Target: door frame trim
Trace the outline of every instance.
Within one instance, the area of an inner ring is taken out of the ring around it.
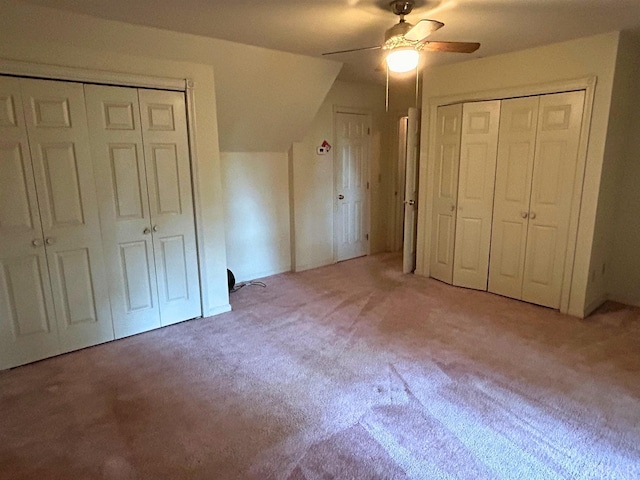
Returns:
[[[196,249],[198,257],[198,269],[200,288],[201,317],[210,315],[206,308],[209,304],[209,291],[207,281],[205,257],[202,206],[202,199],[200,187],[200,175],[196,144],[196,135],[197,129],[195,109],[195,85],[192,79],[149,76],[71,67],[65,67],[53,65],[0,59],[0,75],[9,75],[39,79],[65,81],[125,87],[148,88],[163,90],[184,92],[185,96],[187,129],[192,189],[194,200],[194,216],[196,239]],[[222,311],[231,310],[225,306]]]
[[[369,186],[366,190],[365,202],[367,231],[368,238],[366,242],[366,257],[371,254],[371,178],[371,165],[372,149],[371,134],[368,134],[368,148],[366,178]],[[332,241],[333,259],[333,263],[338,263],[338,253],[336,231],[337,196],[336,185],[336,156],[334,152],[332,159],[332,188],[333,196],[332,203],[333,219],[332,223],[333,229]],[[373,129],[373,115],[371,110],[362,109],[355,107],[333,105],[333,145],[337,145],[337,115],[342,113],[347,114],[361,115],[369,117],[370,128]]]
[[[421,129],[421,145],[427,145],[427,149],[421,149],[419,179],[427,179],[418,193],[418,211],[423,213],[418,215],[418,245],[424,245],[417,251],[416,273],[425,276],[430,276],[431,237],[428,233],[433,215],[433,197],[435,179],[429,177],[434,171],[436,154],[433,140],[436,135],[438,107],[459,103],[504,99],[585,90],[585,98],[573,191],[569,221],[568,240],[561,294],[560,313],[569,313],[569,304],[574,272],[578,225],[585,173],[588,142],[597,77],[590,76],[563,81],[511,87],[436,97],[431,99],[423,112],[423,123]],[[428,115],[428,122],[424,121],[426,115]]]

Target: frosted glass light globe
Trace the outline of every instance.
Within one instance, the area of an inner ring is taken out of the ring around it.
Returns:
[[[386,60],[389,70],[396,73],[400,73],[407,72],[416,68],[418,64],[420,53],[413,48],[398,48],[390,51],[386,56]]]

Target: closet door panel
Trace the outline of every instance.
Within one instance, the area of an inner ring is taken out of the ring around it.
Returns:
[[[82,85],[65,82],[23,79],[21,83],[26,123],[33,160],[37,194],[42,222],[61,347],[62,351],[71,351],[113,339],[113,333],[95,190],[95,181],[89,146],[84,98]]]
[[[457,208],[453,279],[454,285],[483,290],[487,289],[493,206],[499,119],[500,119],[500,101],[466,103],[463,107],[459,183]]]
[[[488,291],[518,299],[522,298],[522,287],[527,236],[531,183],[535,152],[539,97],[525,97],[502,101],[496,174],[495,193]]]
[[[559,308],[568,236],[568,228],[580,135],[584,101],[584,91],[557,94],[547,95],[540,97],[540,105],[536,146],[536,156],[534,165],[529,220],[529,225],[523,287],[523,300],[554,308]]]
[[[137,89],[131,88],[85,85],[88,118],[91,132],[92,155],[96,173],[102,180],[97,186],[105,254],[107,260],[115,337],[120,338],[160,327],[160,320],[148,194]]]
[[[0,370],[45,358],[59,353],[57,329],[41,225],[22,105],[19,79],[0,77]]]
[[[196,242],[189,153],[187,139],[185,102],[183,93],[149,90],[139,90],[140,106],[151,218],[153,225],[153,237],[161,320],[163,326],[202,315]]]
[[[438,107],[437,120],[436,143],[436,156],[434,178],[434,208],[431,243],[430,274],[433,278],[452,284],[453,274],[453,269],[456,205],[457,201],[460,152],[460,140],[462,121],[462,104]]]

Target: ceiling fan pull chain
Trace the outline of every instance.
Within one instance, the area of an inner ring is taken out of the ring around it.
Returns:
[[[417,64],[416,69],[416,76],[415,95],[415,108],[419,110],[419,74],[420,74],[419,70],[419,66]]]
[[[388,112],[389,102],[389,68],[385,61],[386,69],[386,86],[385,105],[385,112]]]

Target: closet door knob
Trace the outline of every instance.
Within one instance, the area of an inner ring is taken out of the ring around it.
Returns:
[[[158,225],[154,225],[153,228],[153,232],[158,232],[159,228]]]
[[[339,193],[338,198],[339,200],[343,200],[344,199],[344,195],[340,194]]]
[[[524,220],[525,219],[528,217],[528,213],[526,212],[521,212],[521,216]]]
[[[532,219],[532,220],[536,218],[536,216],[537,216],[535,212],[530,212],[530,216],[529,214],[530,219]]]
[[[48,245],[53,245],[55,242],[55,238],[53,237],[48,237],[45,239],[45,243]]]
[[[144,228],[143,233],[145,235],[147,235],[151,233],[151,232],[150,228],[146,227],[148,228]]]
[[[41,240],[37,239],[34,239],[32,242],[32,246],[34,247],[38,247],[42,246],[42,244]]]
[[[456,207],[455,205],[451,205],[450,207],[450,211],[452,212],[455,211]]]

